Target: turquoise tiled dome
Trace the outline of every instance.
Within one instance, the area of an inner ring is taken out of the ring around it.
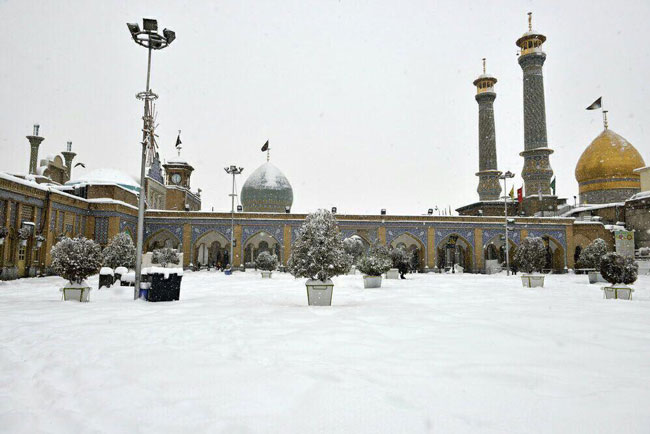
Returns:
[[[280,212],[284,213],[286,207],[291,207],[293,200],[293,190],[288,180],[280,170],[269,162],[267,162],[255,170],[249,177],[244,184],[241,191],[241,200],[244,212]]]

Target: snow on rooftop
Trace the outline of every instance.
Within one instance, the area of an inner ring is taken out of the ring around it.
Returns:
[[[79,174],[72,180],[67,182],[66,185],[85,184],[113,184],[122,186],[131,190],[139,190],[140,186],[136,179],[125,172],[117,169],[107,168],[99,168],[88,172]]]

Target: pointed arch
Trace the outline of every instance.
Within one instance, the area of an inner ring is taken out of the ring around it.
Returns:
[[[152,234],[146,239],[144,244],[145,248],[145,252],[150,252],[157,248],[166,247],[171,247],[177,249],[181,243],[181,240],[172,232],[164,228],[160,229]]]

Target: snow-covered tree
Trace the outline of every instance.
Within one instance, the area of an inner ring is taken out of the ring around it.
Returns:
[[[419,252],[417,249],[413,249],[411,253],[409,263],[410,268],[412,272],[416,272],[419,270],[420,266],[420,261]]]
[[[637,280],[638,270],[638,264],[636,264],[633,258],[623,256],[614,252],[610,252],[603,256],[600,264],[602,276],[610,283],[614,285],[619,284],[632,284]]]
[[[51,249],[52,263],[52,268],[55,273],[66,279],[72,284],[80,284],[89,276],[97,272],[101,265],[101,249],[100,245],[91,240],[81,237],[72,239],[66,237],[60,241]]]
[[[178,254],[175,249],[164,247],[166,248],[154,249],[152,257],[152,263],[159,264],[165,268],[168,264],[178,264],[180,259]]]
[[[390,258],[392,262],[392,268],[408,267],[410,259],[409,255],[402,247],[398,247],[392,249],[389,254]]]
[[[278,260],[277,256],[266,251],[262,251],[257,257],[255,261],[256,267],[257,268],[264,271],[273,271],[277,268],[278,264]]]
[[[541,237],[526,237],[516,249],[514,260],[519,269],[529,274],[535,271],[541,272],[542,268],[546,265],[546,248]]]
[[[350,237],[343,240],[344,246],[345,251],[353,258],[353,263],[357,263],[359,259],[364,253],[364,246],[363,242],[359,236],[355,235]]]
[[[579,268],[593,268],[597,271],[601,271],[601,262],[602,258],[608,251],[607,245],[603,239],[596,238],[581,252],[578,261]]]
[[[321,209],[307,216],[301,227],[298,237],[293,247],[288,263],[289,272],[296,277],[304,277],[324,281],[337,275],[345,274],[351,269],[352,257],[345,252],[344,246],[334,217],[329,211]]]
[[[113,237],[108,245],[103,249],[103,266],[114,269],[118,267],[134,268],[136,260],[136,250],[131,238],[126,232],[122,232]]]
[[[393,262],[391,258],[391,254],[386,247],[377,243],[370,248],[367,254],[360,259],[358,263],[358,269],[364,274],[370,276],[379,276],[389,270],[393,266]]]

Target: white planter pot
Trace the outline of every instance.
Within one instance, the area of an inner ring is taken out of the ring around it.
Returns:
[[[544,285],[544,275],[537,275],[525,274],[521,276],[523,287],[533,288],[534,287],[543,287]]]
[[[621,286],[602,287],[604,294],[604,298],[609,299],[617,299],[632,300],[632,293],[634,289],[623,285]]]
[[[377,288],[381,287],[382,277],[383,276],[369,276],[365,275],[363,276],[364,282],[364,288]]]
[[[89,296],[91,289],[90,287],[62,287],[63,297],[64,301],[70,301],[89,302]]]
[[[356,266],[353,265],[348,273],[348,275],[355,275],[356,273]]]
[[[308,305],[313,306],[331,306],[333,287],[333,283],[329,278],[325,281],[315,280],[309,279],[306,284],[308,299]]]
[[[608,282],[604,279],[599,271],[589,271],[588,274],[589,282],[590,284],[601,283],[606,283]]]
[[[397,268],[390,268],[386,273],[386,279],[399,279],[399,272]]]
[[[261,271],[261,277],[264,278],[268,278],[270,279],[272,275],[272,272],[270,271]]]

